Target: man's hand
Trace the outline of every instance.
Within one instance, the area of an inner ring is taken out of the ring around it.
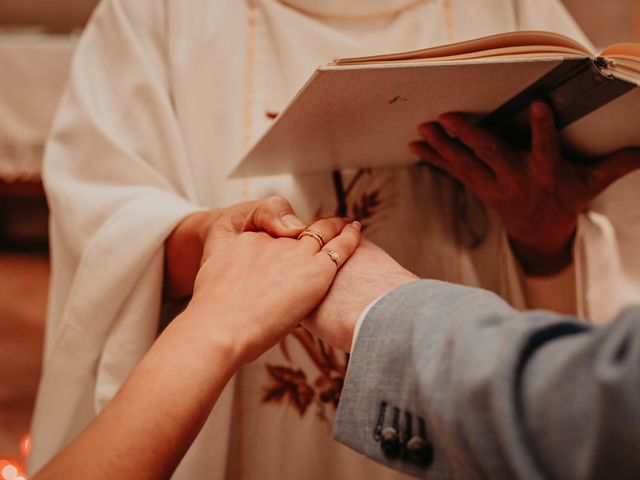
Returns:
[[[232,235],[248,231],[264,231],[274,237],[297,237],[306,225],[295,214],[291,205],[286,199],[274,196],[261,201],[244,202],[227,208],[197,212],[185,218],[172,232],[165,242],[165,257],[164,296],[165,300],[177,300],[192,294],[194,281],[201,264],[212,254],[211,248],[213,236]]]
[[[362,313],[369,304],[378,298],[396,288],[417,279],[417,277],[402,267],[382,249],[370,242],[363,239],[360,245],[350,259],[341,269],[336,277],[332,286],[324,300],[310,316],[303,322],[303,326],[323,340],[342,351],[349,352],[351,348],[355,324]]]
[[[438,122],[431,122],[420,125],[419,131],[424,140],[410,144],[411,150],[430,164],[442,169],[460,181],[502,219],[515,254],[519,258],[526,273],[532,275],[547,275],[557,273],[571,262],[572,243],[576,228],[578,214],[587,207],[594,197],[617,179],[640,167],[640,149],[626,149],[589,166],[570,163],[563,158],[559,137],[551,110],[544,102],[534,101],[530,109],[530,118],[532,142],[531,151],[518,151],[496,136],[476,126],[462,115],[453,113],[442,115]]]

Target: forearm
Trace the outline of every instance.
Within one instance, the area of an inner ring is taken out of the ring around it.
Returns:
[[[116,467],[118,478],[169,478],[202,426],[220,393],[236,369],[236,344],[219,331],[214,335],[210,324],[214,313],[194,312],[188,308],[170,324],[128,379],[116,396],[94,422],[59,455],[37,475],[36,479],[65,478],[71,471],[76,478],[112,479]]]

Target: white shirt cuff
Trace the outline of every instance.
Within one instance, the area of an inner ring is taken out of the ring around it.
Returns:
[[[367,306],[363,311],[359,317],[354,327],[354,329],[351,347],[351,352],[353,352],[358,334],[361,326],[365,318],[373,306],[381,299],[386,295],[386,293],[378,297]]]

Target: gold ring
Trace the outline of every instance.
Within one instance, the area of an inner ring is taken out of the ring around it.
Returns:
[[[337,252],[330,250],[321,250],[322,252],[327,254],[329,257],[335,264],[339,269],[340,266],[340,262],[341,260],[339,255]]]
[[[323,235],[319,232],[315,230],[308,228],[307,228],[298,236],[298,240],[306,236],[312,237],[313,238],[319,243],[320,247],[320,248],[324,248],[325,242]]]

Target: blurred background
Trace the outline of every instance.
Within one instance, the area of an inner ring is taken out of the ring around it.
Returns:
[[[41,158],[44,144],[56,107],[65,84],[69,62],[79,34],[96,4],[97,0],[57,0],[53,2],[38,0],[0,0],[0,480],[21,480],[25,478],[23,468],[29,449],[28,430],[40,372],[49,271],[47,233],[47,207],[40,180]],[[566,5],[595,45],[599,47],[622,41],[640,41],[640,0],[564,0]]]

